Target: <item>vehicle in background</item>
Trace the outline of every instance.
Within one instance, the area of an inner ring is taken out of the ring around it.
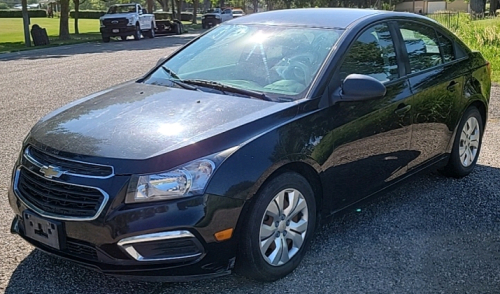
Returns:
[[[245,13],[242,9],[236,8],[232,10],[233,15],[233,19],[234,18],[240,17],[245,15]]]
[[[120,37],[123,41],[129,36],[133,36],[135,40],[140,40],[142,35],[152,38],[155,38],[155,19],[153,14],[147,14],[147,11],[141,7],[141,5],[134,3],[128,4],[118,4],[110,6],[106,14],[100,17],[100,30],[103,42],[109,42],[111,37]]]
[[[219,24],[225,21],[229,20],[233,18],[233,14],[232,9],[228,8],[224,9],[218,8],[212,8],[214,9],[209,9],[202,17],[202,28],[205,29],[210,28]]]

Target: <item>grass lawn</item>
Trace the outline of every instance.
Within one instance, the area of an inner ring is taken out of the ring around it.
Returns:
[[[41,27],[46,29],[50,40],[51,45],[60,45],[102,40],[99,31],[99,19],[79,19],[79,27],[80,35],[74,35],[74,19],[69,19],[69,27],[71,36],[71,40],[58,40],[59,30],[59,18],[31,18],[31,25],[37,24]],[[26,48],[24,42],[23,23],[21,18],[0,18],[0,53],[5,52],[25,50],[29,49],[46,47],[46,46]],[[187,21],[183,23],[187,31],[201,29],[201,23],[192,25],[192,23]]]
[[[59,34],[59,18],[31,18],[31,25],[37,24],[41,27],[46,29],[51,43],[51,45],[57,45],[79,43],[83,42],[100,40],[99,25],[99,20],[93,19],[83,19],[79,20],[79,30],[81,35],[74,35],[74,19],[69,19],[69,27],[71,36],[71,40],[67,40],[61,41],[57,39]],[[30,49],[24,46],[24,32],[22,18],[0,18],[0,53],[3,52],[16,51]]]

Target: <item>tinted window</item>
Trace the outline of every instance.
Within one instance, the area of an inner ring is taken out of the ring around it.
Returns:
[[[440,45],[443,55],[444,61],[445,63],[454,60],[455,58],[453,47],[453,43],[447,38],[441,34],[439,33],[438,32],[439,47]]]
[[[389,81],[398,78],[398,72],[396,56],[392,39],[388,26],[385,24],[379,24],[369,28],[360,35],[349,49],[345,59],[340,70],[340,75],[342,80],[350,74],[362,74],[370,76],[377,79],[382,82]]]
[[[442,60],[440,52],[438,39],[434,29],[421,24],[411,22],[409,23],[399,23],[400,29],[408,56],[410,64],[410,68],[412,73],[418,72],[437,65],[441,64]]]

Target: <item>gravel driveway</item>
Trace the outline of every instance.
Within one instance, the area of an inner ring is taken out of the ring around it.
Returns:
[[[1,161],[0,200],[0,292],[11,293],[248,293],[276,292],[289,293],[498,293],[500,288],[500,162],[498,155],[500,143],[500,87],[493,88],[490,116],[478,167],[469,177],[460,180],[445,178],[436,173],[421,176],[394,191],[356,207],[338,216],[315,235],[310,251],[302,263],[292,274],[277,282],[262,284],[234,275],[212,280],[173,284],[124,282],[74,265],[39,252],[20,238],[8,232],[13,215],[7,201],[7,192],[12,167],[21,146],[21,141],[35,122],[45,114],[77,98],[137,77],[154,65],[159,58],[173,51],[179,45],[191,39],[194,35],[183,35],[144,40],[140,41],[114,42],[107,44],[87,44],[30,51],[25,53],[0,55],[0,157]]]

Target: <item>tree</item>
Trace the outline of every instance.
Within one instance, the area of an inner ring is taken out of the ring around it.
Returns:
[[[192,24],[196,24],[197,22],[197,15],[199,0],[193,0],[193,13]]]
[[[60,9],[61,7],[60,14],[60,22],[59,35],[59,39],[63,40],[70,39],[69,28],[69,0],[60,0]]]
[[[80,5],[85,3],[86,0],[81,1],[79,0],[73,0],[75,10],[74,19],[75,19],[74,24],[74,30],[76,35],[80,34],[79,33],[78,23],[79,17],[79,9]]]
[[[490,14],[491,16],[495,16],[496,14],[496,10],[499,9],[500,5],[499,6],[499,1],[497,0],[491,0],[490,3]]]

